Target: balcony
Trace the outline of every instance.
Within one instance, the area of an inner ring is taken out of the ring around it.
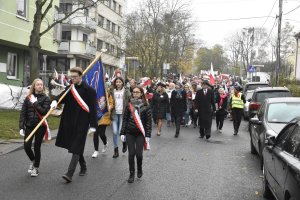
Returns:
[[[72,27],[75,27],[82,28],[82,30],[86,31],[95,32],[97,27],[97,24],[95,20],[87,16],[79,15],[81,16],[72,16],[65,20],[64,20],[62,24],[64,25],[68,25]],[[66,14],[57,14],[57,20],[58,20],[62,19],[65,15]]]
[[[96,53],[96,47],[90,45],[86,42],[80,41],[63,41],[65,42],[61,42],[58,49],[59,53],[66,54],[71,54],[84,55],[89,57],[93,57]]]

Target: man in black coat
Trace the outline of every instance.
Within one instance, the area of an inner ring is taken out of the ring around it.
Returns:
[[[207,140],[208,139],[209,139],[211,135],[211,129],[213,113],[214,113],[216,109],[215,107],[214,94],[212,90],[210,88],[211,86],[207,80],[202,81],[202,89],[197,91],[195,99],[195,112],[198,112],[199,119],[200,133],[200,138],[203,138],[205,134]]]
[[[85,161],[83,156],[88,129],[90,128],[89,132],[95,132],[97,127],[96,108],[96,91],[86,83],[82,81],[82,69],[79,67],[75,67],[70,70],[71,74],[72,82],[74,85],[70,92],[66,95],[62,102],[64,105],[64,110],[63,110],[59,128],[55,145],[63,148],[68,149],[69,153],[73,153],[72,157],[67,173],[61,177],[67,181],[65,182],[71,182],[74,173],[78,162],[79,162],[81,169],[79,175],[81,176],[85,175],[87,170]],[[57,104],[55,100],[51,103],[51,107],[56,107]],[[70,86],[65,89],[68,90]],[[57,100],[60,96],[56,98]]]

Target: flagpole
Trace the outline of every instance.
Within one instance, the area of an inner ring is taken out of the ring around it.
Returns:
[[[108,97],[107,90],[105,82],[106,76],[105,78],[104,71],[106,74],[105,69],[103,65],[103,63],[102,63],[103,77],[104,87],[105,91],[103,92],[105,92],[106,102],[108,110],[108,112],[110,112],[110,108],[109,101]]]
[[[52,112],[54,109],[55,108],[50,108],[50,109],[47,113],[39,123],[32,131],[29,136],[25,139],[25,143],[26,141],[27,143],[34,134],[37,130],[48,117]],[[100,58],[101,58],[102,52],[100,52],[90,64],[83,72],[82,76],[81,77],[85,75]],[[65,91],[63,95],[62,95],[57,103],[58,104],[62,103],[61,102],[64,98],[74,85],[73,84],[68,88],[69,89]]]

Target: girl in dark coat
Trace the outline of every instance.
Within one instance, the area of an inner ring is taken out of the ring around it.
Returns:
[[[126,107],[124,112],[121,133],[120,132],[122,142],[127,142],[128,150],[128,155],[129,167],[130,175],[128,181],[130,183],[134,182],[135,162],[134,164],[135,155],[137,160],[137,177],[140,178],[143,174],[142,168],[143,152],[143,147],[149,149],[150,149],[149,142],[151,137],[152,123],[152,118],[151,109],[146,100],[143,88],[139,87],[135,87],[133,90],[133,97]]]
[[[216,115],[216,124],[217,130],[220,134],[222,131],[222,130],[224,119],[227,114],[227,109],[228,99],[227,95],[224,90],[223,88],[219,88],[218,92],[220,93],[216,96],[216,102],[218,106],[217,108]]]
[[[72,157],[67,173],[61,177],[68,183],[72,181],[72,177],[75,171],[78,161],[81,167],[79,175],[84,176],[87,170],[86,163],[83,155],[85,146],[86,139],[89,127],[90,127],[90,133],[96,132],[97,123],[96,112],[96,91],[86,83],[87,82],[82,81],[82,69],[79,67],[75,67],[70,70],[73,86],[77,90],[70,91],[65,97],[62,102],[64,104],[64,108],[62,114],[56,141],[55,145],[67,149],[72,155]],[[56,107],[56,101],[51,102],[51,107]],[[68,90],[70,86],[65,89]],[[87,106],[82,106],[85,104]]]
[[[169,113],[169,100],[167,92],[166,94],[164,87],[166,86],[162,83],[158,83],[156,92],[153,97],[152,99],[152,103],[153,117],[157,126],[157,135],[160,136],[161,132],[161,128],[163,124],[163,121],[166,117],[166,113]]]
[[[49,97],[45,94],[45,88],[41,79],[35,79],[32,84],[28,95],[25,99],[22,108],[19,121],[20,135],[25,136],[24,139],[28,137],[32,131],[41,120],[44,114],[46,115],[50,108],[50,101]],[[40,164],[41,154],[41,145],[44,137],[47,130],[46,124],[39,127],[32,138],[27,142],[24,141],[24,149],[32,164],[29,166],[28,173],[30,173],[33,178],[39,175],[39,171],[38,169]],[[34,147],[34,152],[31,150],[33,138],[35,138]]]
[[[171,104],[171,111],[174,118],[176,129],[175,137],[177,138],[179,135],[180,130],[180,126],[183,115],[186,111],[187,110],[186,97],[186,93],[185,91],[181,89],[181,84],[179,83],[177,83],[174,91],[172,91],[170,102]]]

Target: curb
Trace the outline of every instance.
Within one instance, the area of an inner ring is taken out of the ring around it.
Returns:
[[[11,142],[6,144],[0,144],[0,156],[2,156],[19,150],[23,149],[23,142],[15,140],[15,142]],[[57,129],[55,130],[51,130],[53,136],[52,137],[51,141],[56,139],[57,135]],[[43,140],[43,143],[45,143],[45,140]]]

